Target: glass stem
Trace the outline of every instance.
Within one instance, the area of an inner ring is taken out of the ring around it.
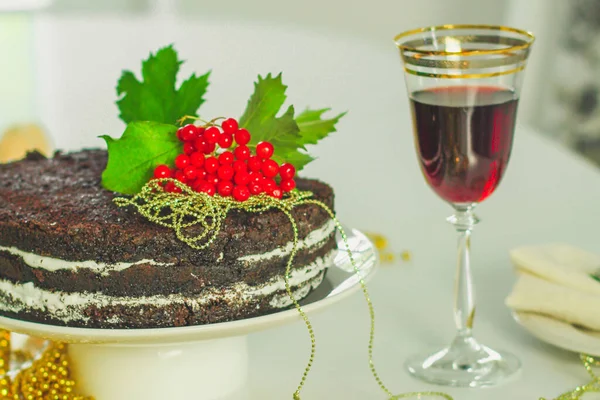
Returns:
[[[475,314],[475,290],[471,271],[470,256],[470,240],[472,229],[479,221],[473,212],[474,205],[454,205],[456,213],[447,220],[453,224],[458,234],[458,251],[454,293],[454,316],[458,337],[466,338],[470,338]]]

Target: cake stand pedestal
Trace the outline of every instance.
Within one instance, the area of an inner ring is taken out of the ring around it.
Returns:
[[[68,347],[73,367],[74,377],[78,383],[78,390],[87,395],[93,395],[96,400],[165,399],[180,399],[195,398],[211,400],[246,400],[245,390],[248,367],[247,336],[240,336],[231,338],[169,344],[73,344]]]
[[[145,329],[97,329],[60,327],[0,317],[0,327],[19,333],[46,339],[69,343],[69,353],[73,367],[73,373],[78,385],[78,391],[85,395],[94,396],[95,400],[129,400],[136,399],[153,400],[178,399],[225,400],[249,400],[246,385],[248,373],[248,357],[247,336],[252,333],[300,320],[299,315],[295,308],[259,317],[223,323],[175,328]],[[360,289],[360,279],[368,280],[374,274],[378,259],[374,246],[363,234],[356,230],[347,229],[348,244],[360,273],[355,273],[343,243],[339,243],[339,250],[322,284],[302,302],[303,310],[308,314],[321,310],[345,298]]]

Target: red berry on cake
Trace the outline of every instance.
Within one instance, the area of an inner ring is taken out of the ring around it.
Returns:
[[[247,186],[235,186],[233,190],[233,196],[235,200],[242,202],[242,201],[246,201],[250,196],[250,192]]]
[[[183,148],[183,150],[186,155],[190,155],[196,151],[195,147],[192,142],[185,142]]]
[[[174,178],[182,183],[187,183],[188,181],[183,171],[184,170],[176,170],[174,176]]]
[[[232,182],[230,181],[222,181],[218,183],[217,188],[217,193],[222,196],[225,197],[231,196],[232,192],[233,192],[234,186]]]
[[[257,156],[251,156],[248,160],[247,165],[248,163],[248,168],[252,171],[260,171],[261,169],[262,163],[261,159]]]
[[[181,141],[184,142],[183,135],[184,130],[183,127],[181,127],[177,130],[176,134],[177,138]]]
[[[245,129],[244,128],[237,130],[234,135],[236,143],[239,145],[245,145],[249,143],[251,136],[249,132]]]
[[[206,158],[204,162],[204,167],[208,174],[216,173],[218,169],[220,164],[217,158],[213,156],[209,156],[211,157]]]
[[[190,155],[190,164],[197,168],[203,166],[205,158],[203,153],[201,152],[195,152]]]
[[[265,193],[270,194],[277,186],[275,181],[271,178],[264,178],[261,184],[262,188]]]
[[[294,180],[292,179],[285,179],[287,180],[282,180],[280,184],[280,188],[285,192],[289,192],[293,190],[296,186],[296,184]]]
[[[214,143],[208,143],[207,141],[204,145],[203,150],[204,154],[212,154],[215,150],[216,148],[216,144]]]
[[[254,171],[249,173],[249,182],[257,184],[261,184],[264,178],[261,172]]]
[[[233,135],[226,133],[222,133],[219,138],[218,144],[219,146],[220,147],[224,149],[228,148],[232,145],[233,141]]]
[[[204,137],[200,137],[194,141],[194,145],[197,150],[202,152],[205,154],[209,154],[213,153],[216,147],[217,146],[213,143],[208,143]]]
[[[211,184],[208,182],[204,182],[199,185],[198,186],[198,190],[199,192],[203,192],[213,197],[216,192],[216,190],[215,185]]]
[[[279,170],[279,165],[274,160],[270,159],[266,159],[262,164],[262,166],[261,170],[265,177],[272,178],[276,176],[278,174]]]
[[[188,124],[181,128],[180,129],[182,130],[181,137],[184,141],[191,141],[197,138],[198,136],[198,129],[195,125],[191,124]]]
[[[283,191],[281,188],[277,187],[276,187],[269,193],[267,193],[271,196],[275,198],[281,199],[283,196]]]
[[[273,145],[269,142],[259,142],[256,148],[256,152],[257,156],[263,159],[267,159],[271,157],[274,153],[274,149]]]
[[[222,164],[232,164],[234,160],[234,156],[232,152],[230,151],[226,151],[219,155],[218,159],[221,165]]]
[[[165,191],[171,193],[182,193],[182,189],[174,184],[173,182],[168,182],[166,186],[165,187]]]
[[[195,171],[197,171],[196,183],[197,182],[200,180],[205,180],[208,174],[207,173],[204,168],[199,168]]]
[[[220,180],[228,181],[232,179],[234,175],[234,170],[232,166],[230,165],[222,165],[222,166],[218,168],[217,175]]]
[[[191,166],[187,166],[183,171],[184,175],[188,181],[192,181],[196,179],[198,174],[198,170],[195,167]]]
[[[294,178],[296,172],[295,168],[292,164],[288,163],[284,163],[280,166],[279,170],[279,174],[282,180],[289,180]]]
[[[189,156],[184,154],[179,154],[175,159],[175,165],[178,169],[182,170],[186,168],[186,167],[190,165],[190,158]]]
[[[221,126],[224,132],[230,134],[232,134],[236,132],[238,128],[238,123],[235,119],[231,118],[228,118],[223,122]]]
[[[214,126],[210,126],[212,127],[207,128],[204,133],[203,136],[207,143],[213,144],[217,143],[219,139],[221,134],[220,130],[216,127]]]
[[[250,156],[250,152],[249,148],[245,145],[240,145],[235,148],[234,152],[235,158],[242,161],[247,160]]]
[[[242,171],[247,172],[248,168],[247,164],[243,161],[239,160],[236,160],[233,164],[234,171],[237,173],[238,172]]]
[[[170,168],[166,165],[162,164],[164,165],[159,165],[155,168],[153,176],[158,179],[165,178],[170,178],[171,176],[171,172]]]
[[[251,195],[258,195],[263,192],[261,184],[251,182],[250,183],[248,186],[249,190]]]
[[[205,179],[209,184],[216,185],[218,184],[220,180],[219,179],[217,175],[213,174],[207,174],[205,178]]]
[[[236,185],[244,185],[248,184],[250,178],[248,172],[244,171],[238,171],[240,172],[236,172],[234,177],[234,181]]]

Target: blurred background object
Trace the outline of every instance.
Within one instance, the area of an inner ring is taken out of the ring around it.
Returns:
[[[550,97],[546,101],[546,117],[540,120],[541,126],[567,146],[574,149],[600,166],[600,47],[597,42],[600,35],[600,0],[569,0],[565,19],[558,29],[562,34],[554,49],[552,61],[549,65],[552,76],[548,83]]]
[[[0,0],[0,50],[2,54],[2,65],[0,72],[0,162],[4,162],[16,160],[24,156],[27,151],[37,150],[47,155],[52,151],[49,139],[41,127],[36,100],[40,94],[37,90],[35,84],[36,80],[34,42],[34,16],[33,11],[41,10],[50,5],[51,0]]]
[[[364,112],[362,104],[339,94],[368,87],[369,70],[375,73],[382,67],[361,56],[361,46],[377,47],[389,51],[389,64],[401,68],[391,38],[398,32],[415,27],[448,23],[506,24],[534,31],[538,37],[528,69],[520,108],[519,123],[539,127],[567,146],[600,163],[600,115],[597,98],[600,75],[595,75],[600,58],[595,38],[600,33],[600,0],[529,0],[448,0],[344,2],[340,0],[305,0],[301,2],[223,0],[219,1],[192,0],[0,0],[0,48],[4,60],[0,76],[0,133],[13,124],[35,123],[47,130],[57,148],[71,149],[103,145],[96,137],[102,134],[119,135],[124,127],[117,117],[115,85],[122,69],[137,70],[141,59],[160,46],[173,42],[186,62],[184,72],[213,70],[207,103],[201,110],[208,115],[237,114],[242,109],[257,73],[285,71],[284,78],[290,87],[289,97],[298,107],[328,105],[351,112],[340,127],[349,137],[359,133],[352,122],[354,112]],[[390,75],[385,95],[373,88],[367,93],[381,101],[393,101],[405,95],[398,75]],[[320,152],[327,153],[334,148],[325,146]],[[354,48],[344,44],[354,42]]]
[[[38,126],[34,124],[28,124],[26,125],[20,125],[12,126],[6,129],[0,139],[0,163],[18,160],[22,158],[30,151],[36,150],[46,156],[50,156],[52,151],[52,147],[44,131]]]

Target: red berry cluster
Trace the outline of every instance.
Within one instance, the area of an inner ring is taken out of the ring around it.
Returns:
[[[216,194],[225,197],[231,196],[238,201],[245,201],[252,195],[264,193],[276,198],[282,198],[284,192],[288,192],[294,189],[296,185],[294,178],[296,172],[294,166],[286,162],[280,166],[271,158],[274,152],[274,146],[269,142],[260,142],[256,147],[256,154],[252,155],[248,146],[251,136],[248,130],[238,127],[238,122],[230,117],[221,124],[221,130],[218,126],[201,127],[191,124],[186,125],[178,129],[177,136],[183,143],[183,153],[176,157],[174,170],[165,165],[158,165],[154,171],[154,178],[173,178],[187,185],[197,192],[203,192],[212,196]],[[166,192],[181,192],[181,188],[169,182],[165,187]]]

